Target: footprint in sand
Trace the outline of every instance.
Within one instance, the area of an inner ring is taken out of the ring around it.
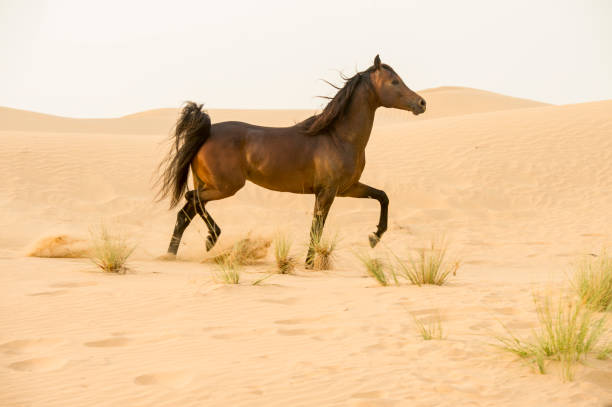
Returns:
[[[8,366],[11,370],[30,372],[46,372],[51,371],[58,370],[62,368],[67,364],[67,360],[59,358],[53,357],[40,357],[21,361],[13,363]]]
[[[303,329],[278,329],[277,332],[278,334],[286,336],[293,336],[306,335],[313,332]]]
[[[280,320],[274,321],[275,324],[284,325],[297,325],[299,324],[309,322],[305,319],[301,319],[298,318],[294,319]]]
[[[274,321],[275,324],[282,325],[296,325],[308,323],[321,321],[327,319],[329,319],[329,316],[325,316],[311,317],[301,318],[297,318],[281,320]]]
[[[294,297],[288,297],[290,298],[278,299],[264,299],[259,301],[263,302],[276,304],[287,305],[292,305],[297,303],[298,299]]]
[[[509,307],[500,307],[496,308],[493,308],[493,311],[505,315],[511,315],[519,313],[517,312],[519,311],[515,308]]]
[[[49,287],[54,288],[74,288],[92,286],[98,285],[98,283],[96,282],[58,282],[60,283],[55,283],[50,285]]]
[[[378,341],[365,346],[364,346],[361,353],[365,353],[381,351],[388,349],[388,345],[387,345],[382,341]]]
[[[462,262],[462,264],[469,265],[481,265],[489,263],[489,261],[482,259],[473,259]]]
[[[177,372],[166,372],[150,374],[146,374],[139,376],[134,379],[134,383],[140,385],[159,385],[174,388],[181,388],[187,386],[193,379],[193,375],[183,371],[179,371]]]
[[[495,302],[495,303],[499,301],[504,298],[502,296],[496,293],[489,293],[482,297],[481,302],[486,303]]]
[[[235,338],[233,337],[235,336],[230,333],[227,333],[223,334],[215,334],[211,335],[211,338],[222,340],[227,340]]]
[[[52,338],[40,338],[36,339],[28,339],[14,340],[0,345],[0,350],[6,353],[12,353],[16,354],[21,353],[25,353],[50,349],[64,342],[62,339]]]
[[[490,328],[493,324],[489,321],[482,321],[475,324],[469,326],[469,329],[472,330],[481,330]]]
[[[62,289],[63,290],[59,290],[45,291],[28,294],[26,295],[31,296],[55,296],[62,295],[68,293],[68,290]]]
[[[88,342],[84,343],[85,346],[90,347],[116,347],[123,346],[127,345],[130,341],[130,339],[123,337],[111,337],[113,338],[108,338],[100,340]]]

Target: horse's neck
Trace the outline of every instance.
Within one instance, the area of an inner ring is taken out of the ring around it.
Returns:
[[[368,142],[373,125],[375,112],[379,105],[373,90],[368,84],[362,82],[354,92],[343,116],[334,125],[335,134],[341,141],[352,144],[358,150],[363,152]]]

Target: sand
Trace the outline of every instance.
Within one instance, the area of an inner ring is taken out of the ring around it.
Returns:
[[[235,287],[213,282],[214,265],[204,262],[205,226],[197,219],[186,232],[176,262],[155,260],[167,247],[176,213],[153,201],[152,178],[178,110],[160,109],[113,119],[69,119],[0,107],[0,287],[0,406],[604,406],[612,404],[612,361],[591,360],[577,368],[574,382],[565,382],[552,365],[550,374],[540,375],[517,358],[491,346],[503,323],[524,337],[537,322],[531,294],[539,290],[562,290],[577,256],[609,246],[612,233],[612,101],[554,106],[473,89],[451,87],[423,90],[429,112],[417,118],[406,112],[379,110],[367,153],[368,161],[361,181],[385,190],[390,198],[389,230],[374,253],[383,256],[387,248],[403,254],[436,236],[445,235],[462,266],[446,287],[380,287],[364,274],[354,252],[369,252],[367,236],[378,222],[378,203],[366,200],[336,199],[326,229],[341,238],[333,271],[307,272],[300,263],[295,275],[274,275],[255,287],[249,284],[274,269],[272,250],[264,261],[244,268],[243,283]],[[249,184],[234,197],[208,205],[223,230],[219,245],[226,246],[250,233],[270,237],[280,230],[295,238],[295,254],[303,261],[314,197],[275,193]],[[48,254],[60,240],[62,253],[82,252],[92,227],[107,224],[137,244],[127,275],[102,274],[86,258],[43,258],[26,256],[34,251]],[[232,119],[267,125],[290,125],[313,113],[306,110],[209,110],[213,122]],[[412,315],[424,318],[441,313],[446,339],[426,342],[416,333]]]

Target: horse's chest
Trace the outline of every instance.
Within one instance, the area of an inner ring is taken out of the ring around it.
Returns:
[[[345,162],[341,163],[340,167],[337,173],[338,175],[338,182],[340,185],[340,189],[344,189],[350,186],[359,181],[360,178],[365,166],[365,156],[359,156],[355,158],[357,159],[348,160]]]
[[[355,162],[352,173],[352,176],[350,180],[350,186],[354,183],[358,182],[365,167],[365,155],[360,155]]]

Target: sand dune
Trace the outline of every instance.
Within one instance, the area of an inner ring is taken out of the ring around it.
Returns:
[[[177,118],[178,108],[155,109],[110,119],[74,119],[4,107],[0,107],[0,131],[64,132],[69,133],[79,132],[92,134],[107,133],[134,134],[167,134]],[[381,108],[378,113],[378,122],[405,122],[409,120],[418,120],[491,111],[542,106],[545,104],[528,100],[515,98],[475,89],[456,87],[443,87],[420,91],[421,95],[427,99],[430,106],[428,114],[417,118],[410,113]],[[213,122],[233,120],[243,121],[261,125],[278,126],[291,125],[306,118],[315,113],[315,110],[265,110],[209,109]],[[196,102],[208,104],[206,100]]]
[[[594,361],[578,369],[575,382],[565,384],[557,374],[539,375],[512,356],[490,346],[501,322],[525,336],[535,324],[532,291],[562,289],[575,256],[610,245],[612,194],[612,100],[558,107],[467,88],[439,88],[422,91],[430,110],[418,119],[404,112],[380,110],[367,151],[368,160],[362,181],[386,190],[391,200],[389,229],[376,253],[383,254],[387,246],[401,253],[443,233],[464,265],[447,287],[379,287],[364,275],[352,252],[368,250],[367,233],[374,231],[379,209],[375,201],[336,199],[327,227],[341,235],[339,256],[334,270],[325,274],[298,269],[296,276],[274,275],[260,287],[247,284],[269,273],[273,264],[271,252],[263,263],[245,268],[245,284],[235,287],[215,284],[210,277],[214,266],[198,261],[204,258],[205,227],[198,219],[186,232],[177,263],[154,260],[165,250],[176,215],[162,203],[154,203],[150,180],[166,147],[162,144],[176,116],[176,109],[158,109],[114,119],[70,119],[0,108],[0,226],[0,284],[4,289],[0,317],[1,405],[64,406],[72,405],[351,406],[603,406],[612,402],[612,361]],[[296,254],[303,258],[312,211],[313,197],[276,193],[248,185],[232,198],[210,204],[209,209],[222,228],[221,247],[253,231],[268,237],[280,228],[296,238]],[[24,256],[43,237],[64,235],[69,243],[88,236],[89,229],[102,221],[126,232],[137,245],[131,273],[121,276],[97,273],[87,259],[43,259]],[[232,119],[277,126],[289,125],[310,115],[310,111],[210,110],[214,122]],[[414,330],[411,314],[425,317],[441,311],[448,337],[442,341],[422,341]]]

